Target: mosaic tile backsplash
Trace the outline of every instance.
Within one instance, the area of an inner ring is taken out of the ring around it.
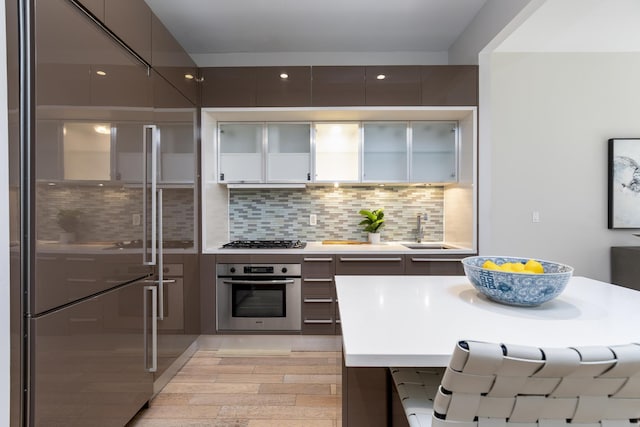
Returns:
[[[427,213],[428,219],[423,222],[424,241],[443,241],[444,187],[372,186],[355,186],[353,187],[308,187],[304,189],[229,189],[229,223],[231,240],[248,239],[299,239],[305,241],[340,240],[366,240],[366,234],[358,224],[363,218],[357,213],[362,209],[384,208],[386,221],[381,231],[383,241],[415,241],[417,232],[417,215]],[[309,214],[317,214],[317,225],[313,226],[309,225]]]
[[[133,225],[133,214],[141,214],[140,188],[61,185],[53,186],[42,184],[37,187],[38,208],[37,215],[37,240],[58,240],[62,230],[55,219],[60,209],[77,209],[81,211],[76,238],[77,242],[107,242],[140,239],[140,226]],[[172,188],[163,190],[163,217],[164,221],[163,232],[165,240],[189,240],[194,238],[194,190],[189,188]]]

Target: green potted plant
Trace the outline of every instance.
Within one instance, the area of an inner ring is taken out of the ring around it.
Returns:
[[[75,241],[77,231],[79,223],[79,218],[82,212],[81,210],[77,209],[60,209],[57,214],[57,222],[60,227],[63,231],[60,235],[59,239],[60,243],[70,243]]]
[[[364,226],[364,231],[368,232],[368,239],[370,243],[375,244],[380,242],[380,234],[379,230],[385,225],[384,222],[385,222],[383,208],[372,210],[361,209],[358,213],[365,218],[358,224]]]

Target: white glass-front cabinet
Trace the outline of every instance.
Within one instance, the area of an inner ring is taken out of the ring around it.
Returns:
[[[311,148],[310,123],[270,123],[266,125],[267,135],[267,182],[307,182],[311,180]]]
[[[219,128],[219,148],[220,152],[219,161],[219,182],[232,183],[301,183],[308,182],[311,178],[311,140],[309,123],[220,123]]]
[[[455,182],[457,178],[457,122],[437,122],[425,121],[423,122],[412,122],[411,155],[411,182],[419,182],[438,183]]]
[[[408,126],[406,122],[363,122],[363,182],[407,182],[409,178],[408,167]]]
[[[219,128],[219,182],[239,182],[258,183],[263,181],[263,155],[264,127],[262,123],[220,123]]]
[[[360,177],[359,158],[360,136],[360,123],[314,123],[315,139],[315,182],[358,182]]]

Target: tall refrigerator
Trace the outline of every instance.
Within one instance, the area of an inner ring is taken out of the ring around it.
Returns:
[[[162,217],[163,191],[159,184],[162,152],[156,105],[158,89],[168,84],[142,59],[111,34],[74,2],[69,0],[7,0],[11,157],[19,162],[12,167],[12,215],[20,224],[20,232],[12,249],[12,293],[19,301],[19,316],[12,316],[12,365],[20,375],[12,383],[12,425],[45,426],[123,426],[151,399],[158,358],[158,331],[166,314],[164,299],[172,281],[163,279]]]

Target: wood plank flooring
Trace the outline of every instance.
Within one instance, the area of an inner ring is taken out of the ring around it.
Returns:
[[[126,427],[341,427],[341,351],[309,351],[287,350],[257,351],[233,350],[198,350],[171,381],[152,400],[149,408],[141,411]]]

